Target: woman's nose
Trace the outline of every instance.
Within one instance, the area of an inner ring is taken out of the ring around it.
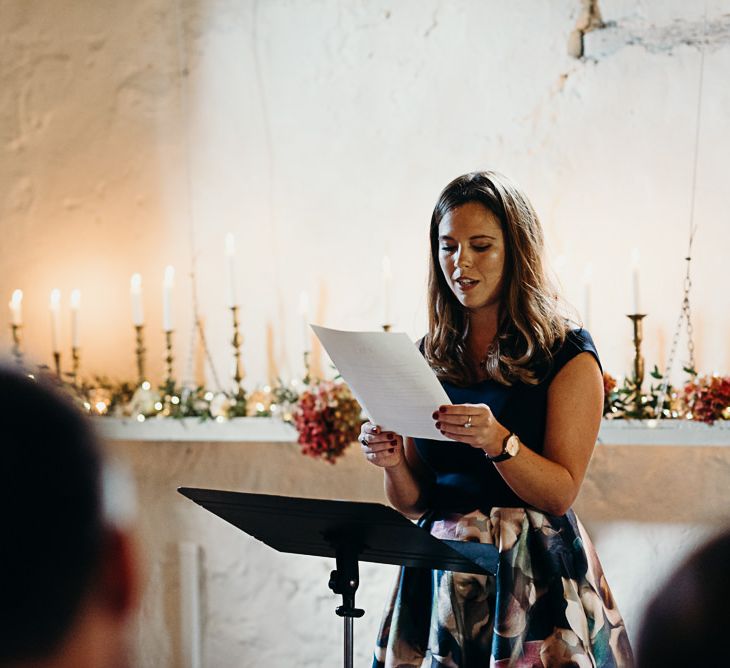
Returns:
[[[457,267],[465,267],[471,265],[471,259],[470,255],[464,247],[458,249],[455,259],[455,263]]]

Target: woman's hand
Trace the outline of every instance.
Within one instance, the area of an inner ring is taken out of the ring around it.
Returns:
[[[489,407],[485,404],[458,404],[454,405],[442,406],[432,416],[436,422],[435,426],[445,436],[454,440],[463,442],[475,448],[481,449],[488,455],[492,457],[499,455],[502,451],[503,442],[510,432],[496,420]]]
[[[392,432],[384,431],[378,426],[368,421],[362,425],[359,439],[363,453],[369,462],[381,468],[389,468],[397,466],[404,461],[403,437]]]

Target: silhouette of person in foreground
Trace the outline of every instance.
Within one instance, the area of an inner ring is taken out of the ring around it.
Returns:
[[[663,586],[647,606],[639,637],[637,659],[639,668],[685,668],[689,666],[714,666],[727,665],[727,652],[723,639],[730,623],[728,604],[730,596],[730,528],[723,533],[706,543],[682,562],[668,578]]]
[[[115,668],[131,665],[127,650],[129,623],[138,601],[139,573],[131,527],[134,511],[130,484],[105,461],[88,422],[75,406],[45,381],[33,379],[15,369],[0,365],[0,408],[4,420],[0,436],[0,581],[0,665],[4,668]]]

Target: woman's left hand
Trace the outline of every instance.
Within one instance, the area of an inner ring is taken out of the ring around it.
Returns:
[[[466,443],[472,447],[482,449],[488,456],[498,456],[502,451],[503,440],[511,433],[498,422],[486,404],[458,404],[454,405],[441,406],[432,416],[436,422],[436,428],[440,430],[443,435],[454,440]]]

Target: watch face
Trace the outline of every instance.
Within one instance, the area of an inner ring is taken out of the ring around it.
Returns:
[[[513,457],[518,453],[520,446],[520,442],[518,437],[513,433],[507,440],[505,447],[505,452]]]

